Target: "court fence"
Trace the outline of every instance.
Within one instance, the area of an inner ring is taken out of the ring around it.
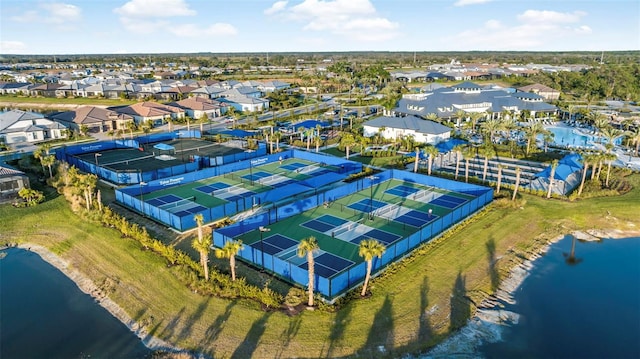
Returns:
[[[155,180],[145,181],[143,185],[138,184],[115,190],[116,201],[176,230],[181,231],[192,229],[197,226],[193,217],[198,213],[203,215],[205,223],[232,216],[241,212],[253,209],[257,206],[264,206],[270,209],[266,212],[269,220],[276,221],[280,218],[286,218],[291,210],[289,205],[278,207],[277,203],[285,198],[298,198],[305,203],[305,208],[313,208],[323,203],[327,197],[326,192],[320,192],[323,186],[341,181],[353,173],[358,173],[362,171],[362,164],[333,157],[328,159],[321,156],[316,157],[330,165],[345,171],[341,173],[330,172],[304,180],[296,181],[286,185],[262,192],[241,196],[222,205],[210,208],[206,208],[198,212],[182,216],[152,205],[143,201],[144,197],[150,193],[217,176],[230,175],[234,172],[250,169],[255,166],[276,162],[282,159],[303,157],[308,160],[313,161],[314,156],[299,150],[288,150],[279,153],[213,167]]]
[[[474,198],[441,217],[420,227],[412,234],[389,245],[381,258],[375,258],[372,263],[372,274],[382,270],[391,263],[404,257],[421,244],[432,240],[457,223],[470,216],[492,201],[493,197],[493,190],[487,187],[398,170],[389,170],[376,174],[375,180],[366,177],[327,191],[302,198],[297,201],[251,217],[215,231],[212,243],[217,247],[223,247],[225,243],[244,233],[258,229],[288,217],[294,216],[324,204],[325,200],[333,201],[391,179],[410,182],[427,186],[431,186],[474,196]],[[238,253],[241,258],[255,265],[268,270],[284,280],[303,286],[308,286],[308,271],[294,263],[279,258],[251,246],[246,246]],[[324,277],[315,272],[316,289],[327,301],[332,301],[363,282],[366,272],[366,262],[356,263],[329,277]]]
[[[90,153],[97,153],[109,150],[139,148],[141,143],[143,144],[171,140],[178,138],[194,137],[199,138],[199,131],[193,130],[189,131],[181,131],[140,136],[135,139],[105,141],[61,147],[55,150],[55,155],[58,160],[67,162],[82,171],[95,174],[100,178],[117,185],[127,185],[151,181],[195,171],[208,167],[219,166],[265,155],[268,147],[263,143],[259,143],[257,149],[252,151],[244,151],[223,156],[210,157],[202,156],[194,156],[190,161],[171,166],[148,170],[118,170],[98,165],[93,161],[79,158],[75,156]]]

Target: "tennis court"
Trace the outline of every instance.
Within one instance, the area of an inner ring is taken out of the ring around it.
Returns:
[[[275,211],[277,215],[256,215],[236,224],[216,230],[214,242],[217,247],[223,245],[225,240],[241,240],[251,248],[239,254],[242,258],[276,273],[281,277],[302,285],[306,285],[308,265],[306,256],[300,257],[296,256],[297,243],[309,237],[315,237],[320,249],[313,252],[318,292],[332,298],[361,283],[365,273],[364,259],[359,255],[359,243],[365,239],[375,239],[385,245],[386,251],[382,257],[373,259],[374,271],[406,255],[419,245],[436,237],[448,228],[474,213],[492,199],[492,189],[484,187],[405,172],[386,171],[329,189],[326,193],[318,192]],[[278,169],[302,175],[300,169],[310,168],[311,164],[290,162],[280,165]],[[275,234],[266,238],[262,244],[264,251],[260,250],[260,237],[267,234],[258,229],[257,224]],[[246,177],[258,181],[266,176],[254,168],[255,177]]]
[[[317,258],[322,257],[321,261],[326,268],[319,270],[328,275],[334,275],[341,272],[348,265],[362,262],[362,258],[358,255],[358,244],[365,239],[375,239],[388,246],[392,246],[451,212],[453,204],[459,205],[468,202],[473,196],[461,194],[408,182],[391,180],[376,184],[372,187],[362,189],[328,204],[272,224],[269,228],[280,235],[297,242],[310,236],[315,237],[319,242],[322,254],[316,254]],[[281,246],[265,246],[265,253],[283,260],[289,261],[302,268],[306,268],[306,259],[295,259],[291,248],[287,251]],[[237,237],[255,248],[259,240],[259,231],[252,231]],[[242,179],[258,181],[270,175],[267,171],[258,171],[254,169],[253,173],[244,175]],[[309,164],[299,163],[289,163],[279,167],[292,172],[302,168],[308,168]],[[425,200],[437,197],[443,200],[432,203]],[[447,204],[442,207],[435,204]]]

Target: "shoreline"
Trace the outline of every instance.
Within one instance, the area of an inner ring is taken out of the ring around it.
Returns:
[[[478,305],[474,314],[468,321],[466,325],[426,352],[414,358],[441,358],[448,357],[453,353],[462,357],[475,357],[477,347],[486,342],[495,342],[501,340],[501,326],[517,324],[520,316],[516,313],[501,309],[504,303],[514,304],[513,295],[528,276],[537,259],[543,256],[553,244],[561,240],[568,235],[572,235],[582,241],[598,241],[609,238],[616,239],[631,237],[640,237],[640,230],[621,230],[617,229],[601,230],[592,229],[583,231],[574,231],[554,238],[548,241],[521,263],[510,269],[508,277],[501,281],[499,286],[495,293],[486,298]],[[12,246],[18,248],[36,253],[45,261],[60,271],[77,285],[82,292],[89,295],[102,307],[127,327],[150,350],[177,354],[184,353],[197,358],[207,358],[202,354],[195,354],[191,351],[174,346],[163,340],[150,335],[144,327],[130,317],[121,307],[102,292],[91,279],[77,270],[72,268],[69,263],[43,246],[29,243],[22,243]],[[0,250],[12,247],[2,246]]]
[[[10,247],[2,246],[0,250],[10,248],[18,248],[38,254],[42,260],[46,262],[61,272],[76,284],[79,289],[93,298],[97,304],[101,306],[122,323],[134,334],[140,339],[143,345],[152,351],[163,351],[171,353],[187,353],[192,356],[192,352],[176,347],[163,340],[150,335],[146,329],[127,314],[125,310],[107,296],[96,286],[94,282],[85,275],[77,270],[69,266],[69,263],[43,246],[27,243],[23,243]]]
[[[602,230],[592,229],[581,231],[573,231],[564,235],[560,235],[548,241],[521,263],[510,269],[508,277],[501,281],[496,292],[485,299],[478,305],[474,314],[468,321],[466,325],[426,352],[416,357],[422,359],[432,359],[450,357],[454,352],[457,357],[477,357],[477,348],[485,343],[494,343],[502,340],[502,327],[518,324],[520,314],[502,309],[504,303],[511,304],[517,303],[513,297],[524,281],[529,275],[535,264],[535,261],[548,252],[551,246],[568,236],[573,236],[580,241],[591,242],[600,241],[604,239],[618,239],[640,237],[640,230],[624,230],[614,229]]]

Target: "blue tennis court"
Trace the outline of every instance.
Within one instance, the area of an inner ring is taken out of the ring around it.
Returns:
[[[448,195],[443,195],[439,197],[429,202],[429,203],[440,206],[441,207],[445,207],[449,209],[453,209],[466,202],[468,200],[461,198]]]
[[[146,202],[151,205],[156,207],[162,205],[170,203],[177,202],[183,199],[183,198],[177,196],[172,194],[168,194],[163,196],[147,200]]]
[[[302,223],[301,226],[323,233],[325,233],[336,227],[342,225],[348,221],[337,217],[329,215],[324,215],[315,219]]]
[[[243,178],[250,181],[256,181],[262,178],[272,176],[272,174],[267,172],[262,171],[258,171],[251,174],[248,174],[241,177]]]
[[[323,277],[328,278],[343,270],[347,268],[353,264],[353,262],[327,252],[326,252],[314,258],[314,269],[316,273]],[[308,263],[306,262],[298,266],[306,270],[308,269]]]
[[[179,217],[184,217],[188,216],[193,215],[204,210],[205,210],[209,209],[205,207],[200,205],[196,205],[196,206],[186,209],[173,213]]]
[[[383,207],[387,205],[388,203],[382,201],[366,199],[363,199],[358,202],[352,203],[348,205],[348,207],[362,212],[369,212]]]
[[[294,171],[300,168],[308,166],[307,165],[302,163],[296,162],[292,163],[285,165],[279,167],[290,171]]]
[[[218,182],[198,187],[194,189],[197,190],[207,194],[210,194],[216,190],[222,189],[225,188],[230,187],[230,185],[222,182]]]
[[[264,239],[260,242],[261,241],[254,243],[250,246],[259,249],[263,248],[264,252],[268,254],[273,255],[290,249],[299,243],[291,239],[280,234],[275,234]]]
[[[388,245],[401,238],[401,236],[391,233],[378,229],[374,229],[362,235],[352,239],[350,242],[355,244],[359,244],[363,239],[367,239],[371,238],[376,239],[380,241],[386,245]]]
[[[385,191],[385,193],[401,197],[407,197],[419,191],[419,189],[417,188],[412,187],[404,185],[400,185],[389,189]]]
[[[394,218],[394,222],[395,221],[410,225],[414,227],[421,227],[436,218],[438,217],[432,214],[430,215],[416,210],[412,210],[398,217]]]
[[[228,197],[225,198],[225,200],[230,202],[237,201],[246,197],[251,196],[256,194],[256,192],[251,191],[247,191],[242,193],[241,194]]]

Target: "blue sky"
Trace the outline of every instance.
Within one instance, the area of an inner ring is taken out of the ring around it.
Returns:
[[[67,0],[54,1],[33,0],[0,0],[0,54],[57,54],[211,52],[259,52],[380,51],[567,51],[576,50],[593,51],[640,50],[640,0],[563,0],[547,1],[503,0],[183,0]]]

